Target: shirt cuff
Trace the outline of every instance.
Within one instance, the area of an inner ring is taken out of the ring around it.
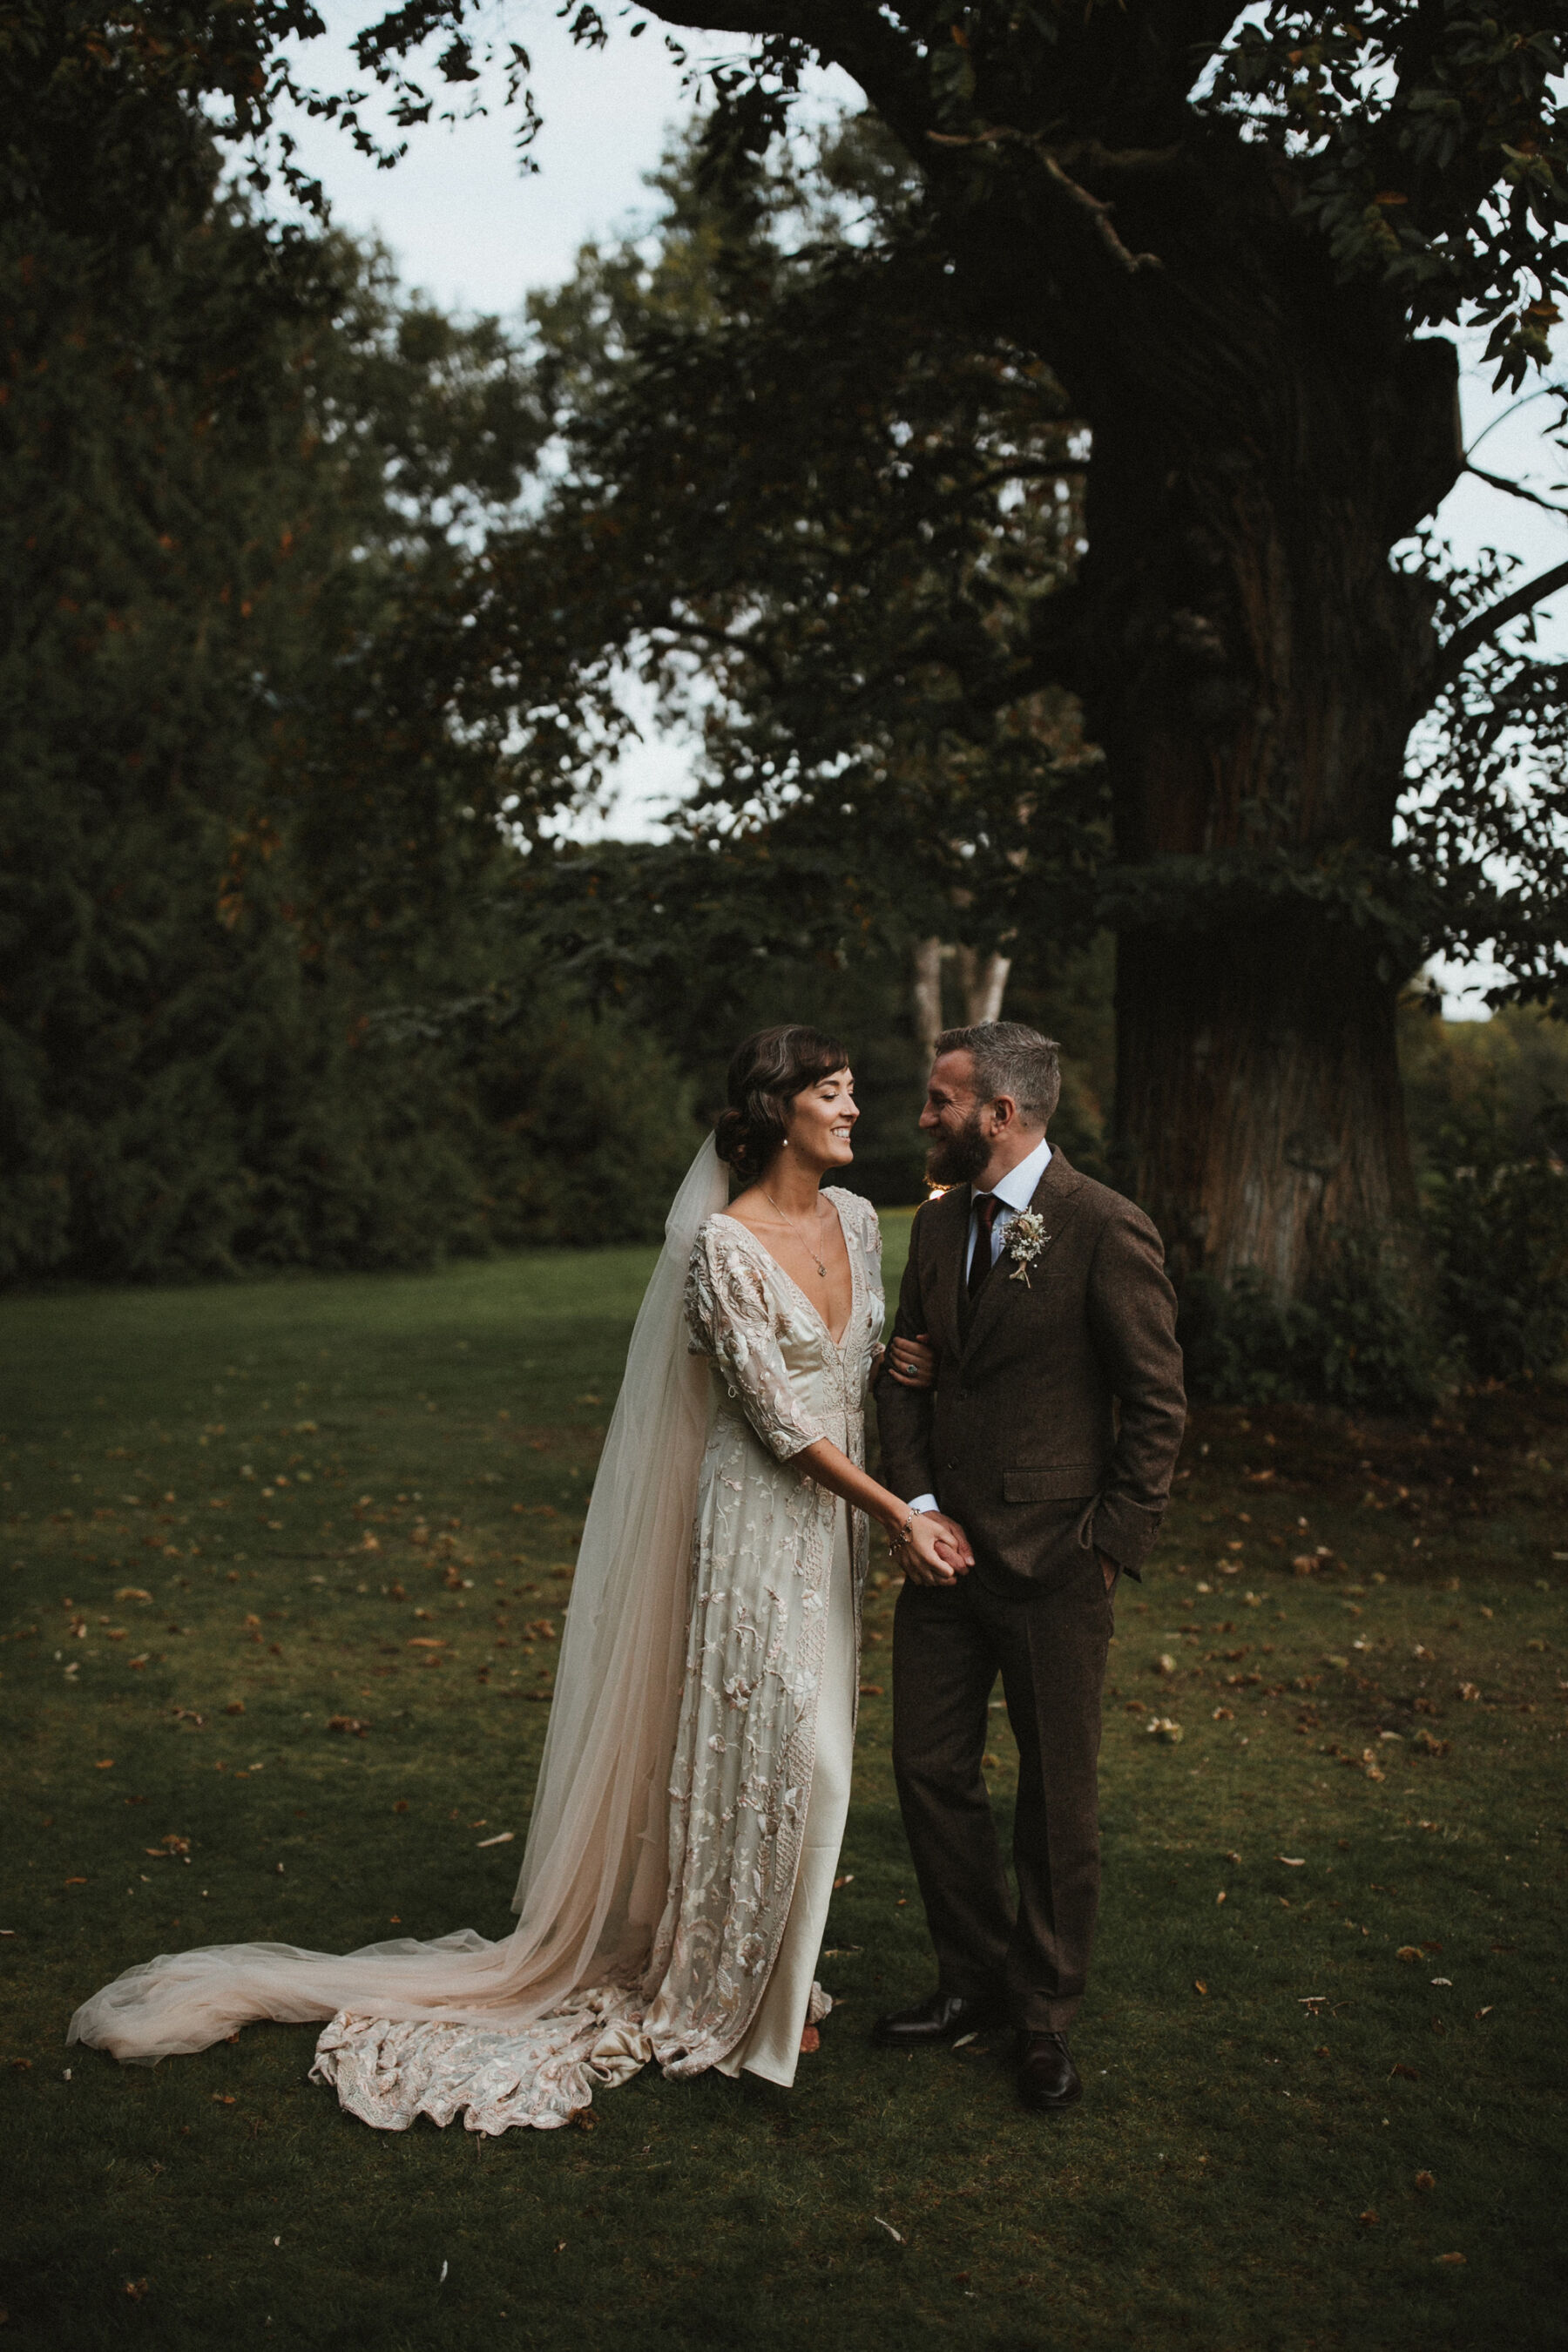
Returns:
[[[907,1507],[917,1516],[936,1513],[940,1507],[934,1494],[927,1494],[921,1495],[910,1501]]]

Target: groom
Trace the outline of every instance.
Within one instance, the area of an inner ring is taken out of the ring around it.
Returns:
[[[947,1189],[916,1214],[889,1354],[900,1370],[901,1343],[927,1334],[937,1357],[934,1388],[878,1385],[884,1479],[919,1512],[935,1512],[950,1532],[952,1567],[939,1579],[909,1572],[898,1602],[894,1640],[894,1760],[900,1803],[939,1966],[938,1990],[916,2008],[879,2019],[875,2039],[896,2049],[940,2044],[1007,2019],[1017,2031],[1019,2093],[1031,2108],[1061,2110],[1082,2095],[1066,2036],[1083,1994],[1100,1894],[1097,1773],[1102,1684],[1118,1577],[1135,1576],[1158,1531],[1184,1429],[1184,1403],[1172,1290],[1154,1225],[1125,1197],[1077,1173],[1046,1136],[1061,1089],[1058,1045],[1020,1024],[995,1022],[942,1034],[920,1124],[931,1141],[928,1172]],[[983,1772],[990,1695],[999,1674],[1020,1759],[1014,1836],[1016,1906],[1005,1875]]]

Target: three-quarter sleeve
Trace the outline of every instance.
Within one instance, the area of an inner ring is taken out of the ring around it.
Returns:
[[[801,1412],[783,1358],[763,1272],[743,1239],[723,1232],[736,1221],[717,1216],[709,1220],[699,1234],[689,1266],[683,1306],[694,1351],[712,1360],[761,1441],[779,1460],[787,1460],[830,1433]]]

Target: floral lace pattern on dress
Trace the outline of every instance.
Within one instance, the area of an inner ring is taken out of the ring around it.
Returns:
[[[670,2077],[704,2072],[742,2042],[767,1987],[794,1897],[813,1776],[836,1499],[793,1462],[805,1447],[826,1437],[859,1464],[864,1458],[863,1400],[883,1318],[879,1227],[869,1203],[835,1188],[825,1194],[840,1214],[853,1275],[850,1321],[837,1345],[814,1305],[738,1221],[718,1214],[702,1226],[689,1265],[684,1307],[692,1347],[712,1364],[715,1413],[700,1477],[693,1532],[685,1682],[668,1785],[668,1892],[641,1984],[588,1987],[528,2028],[392,2023],[340,2013],[320,2037],[315,2070],[353,2113],[384,2128],[405,2128],[421,2114],[445,2125],[461,2113],[471,2131],[554,2126],[651,2059]],[[852,1513],[856,1643],[868,1545],[865,1518]],[[816,1988],[809,2014],[817,2021],[829,2004]]]

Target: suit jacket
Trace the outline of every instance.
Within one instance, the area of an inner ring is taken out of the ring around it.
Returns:
[[[930,1491],[970,1537],[981,1581],[1001,1591],[1053,1590],[1081,1574],[1097,1549],[1134,1576],[1155,1538],[1165,1507],[1185,1421],[1181,1355],[1174,1334],[1175,1300],[1156,1228],[1131,1201],[1078,1172],[1055,1150],[1031,1201],[1048,1238],[1020,1280],[1006,1244],[969,1313],[963,1268],[972,1192],[962,1184],[917,1212],[894,1325],[899,1336],[930,1335],[937,1358],[934,1388],[919,1392],[879,1379],[877,1398],[885,1482],[906,1497]]]

